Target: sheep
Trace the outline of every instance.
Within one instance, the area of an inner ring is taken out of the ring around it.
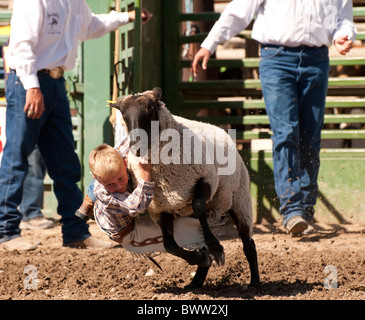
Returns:
[[[253,223],[251,198],[249,186],[250,181],[247,169],[233,141],[225,131],[215,126],[197,121],[193,121],[171,114],[161,99],[162,92],[160,88],[155,88],[139,94],[129,95],[120,99],[110,106],[120,110],[130,138],[130,148],[129,157],[138,156],[148,156],[152,164],[151,169],[151,180],[155,183],[154,198],[149,206],[148,211],[152,218],[161,227],[163,238],[163,243],[166,251],[184,259],[190,264],[198,266],[196,274],[188,288],[202,287],[213,260],[217,264],[224,264],[225,260],[223,247],[212,233],[207,222],[207,212],[214,210],[221,212],[228,212],[237,228],[239,234],[243,243],[243,251],[249,263],[251,275],[251,285],[256,285],[260,283],[256,249],[252,234]],[[173,237],[173,223],[174,215],[188,216],[194,213],[198,218],[202,228],[206,249],[191,251],[179,247]],[[212,146],[217,149],[228,151],[229,160],[234,162],[233,169],[220,163],[211,155],[207,157],[208,148]],[[188,146],[187,141],[182,140],[190,135],[197,145],[202,144],[200,149],[189,149],[184,151]],[[136,169],[133,165],[134,161],[128,161],[129,169],[132,174],[133,185],[136,185]],[[195,156],[199,150],[201,158]],[[202,137],[206,131],[208,134]]]

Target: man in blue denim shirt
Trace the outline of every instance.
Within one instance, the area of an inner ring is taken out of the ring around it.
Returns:
[[[346,0],[307,1],[303,0],[290,1],[286,0],[234,0],[226,8],[195,55],[192,65],[193,70],[196,74],[200,69],[198,61],[203,59],[202,68],[206,69],[207,62],[219,43],[228,40],[247,27],[255,16],[251,37],[261,44],[260,78],[267,112],[272,130],[275,188],[280,201],[280,212],[283,217],[283,225],[292,236],[299,235],[308,227],[308,222],[312,221],[318,192],[317,180],[320,162],[319,158],[321,137],[321,130],[323,126],[329,71],[328,48],[332,43],[340,54],[346,54],[351,48],[356,36],[356,28],[353,22],[352,11],[352,1]]]

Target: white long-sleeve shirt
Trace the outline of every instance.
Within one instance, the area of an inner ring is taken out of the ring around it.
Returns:
[[[213,53],[218,45],[236,35],[246,28],[254,17],[255,19],[252,31],[252,38],[263,44],[283,45],[284,46],[294,47],[302,45],[313,46],[330,46],[333,40],[341,35],[345,35],[354,42],[356,35],[356,28],[353,22],[352,0],[235,0],[229,3],[201,46]]]
[[[5,57],[8,66],[16,71],[25,89],[39,87],[37,72],[42,69],[50,69],[61,66],[65,71],[73,69],[77,55],[77,49],[79,41],[98,38],[116,29],[120,26],[128,22],[128,13],[118,13],[113,11],[108,14],[93,14],[85,0],[14,0],[13,13],[11,21],[11,31],[9,48]]]

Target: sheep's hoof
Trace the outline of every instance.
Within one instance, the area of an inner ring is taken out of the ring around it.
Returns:
[[[203,287],[203,284],[201,283],[196,282],[192,281],[192,282],[184,287],[185,290],[190,290],[188,291],[195,289],[197,289]]]
[[[209,267],[204,267],[198,266],[198,268],[195,274],[193,279],[192,279],[191,283],[185,286],[184,289],[190,290],[202,287],[206,278],[207,274],[209,270]]]
[[[223,246],[219,244],[217,247],[216,245],[214,249],[210,248],[208,249],[209,253],[214,265],[218,266],[220,265],[224,265],[225,261],[225,255]]]
[[[258,289],[262,289],[261,282],[259,282],[251,281],[249,285],[249,287],[252,287]]]

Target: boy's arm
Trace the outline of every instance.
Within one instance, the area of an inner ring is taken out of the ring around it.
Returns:
[[[151,176],[151,164],[149,163],[143,164],[139,161],[139,166],[140,168],[137,188],[130,194],[127,199],[129,207],[129,215],[136,215],[139,213],[143,213],[151,202],[153,198],[153,191],[154,183],[150,182]]]
[[[137,216],[139,213],[143,213],[147,208],[153,199],[154,193],[153,194],[154,183],[138,178],[138,184],[136,188],[127,198],[125,202],[127,206],[129,211],[129,215],[133,216]]]
[[[120,145],[115,146],[116,151],[124,158],[127,157],[129,150],[129,139],[127,136],[118,144]]]

